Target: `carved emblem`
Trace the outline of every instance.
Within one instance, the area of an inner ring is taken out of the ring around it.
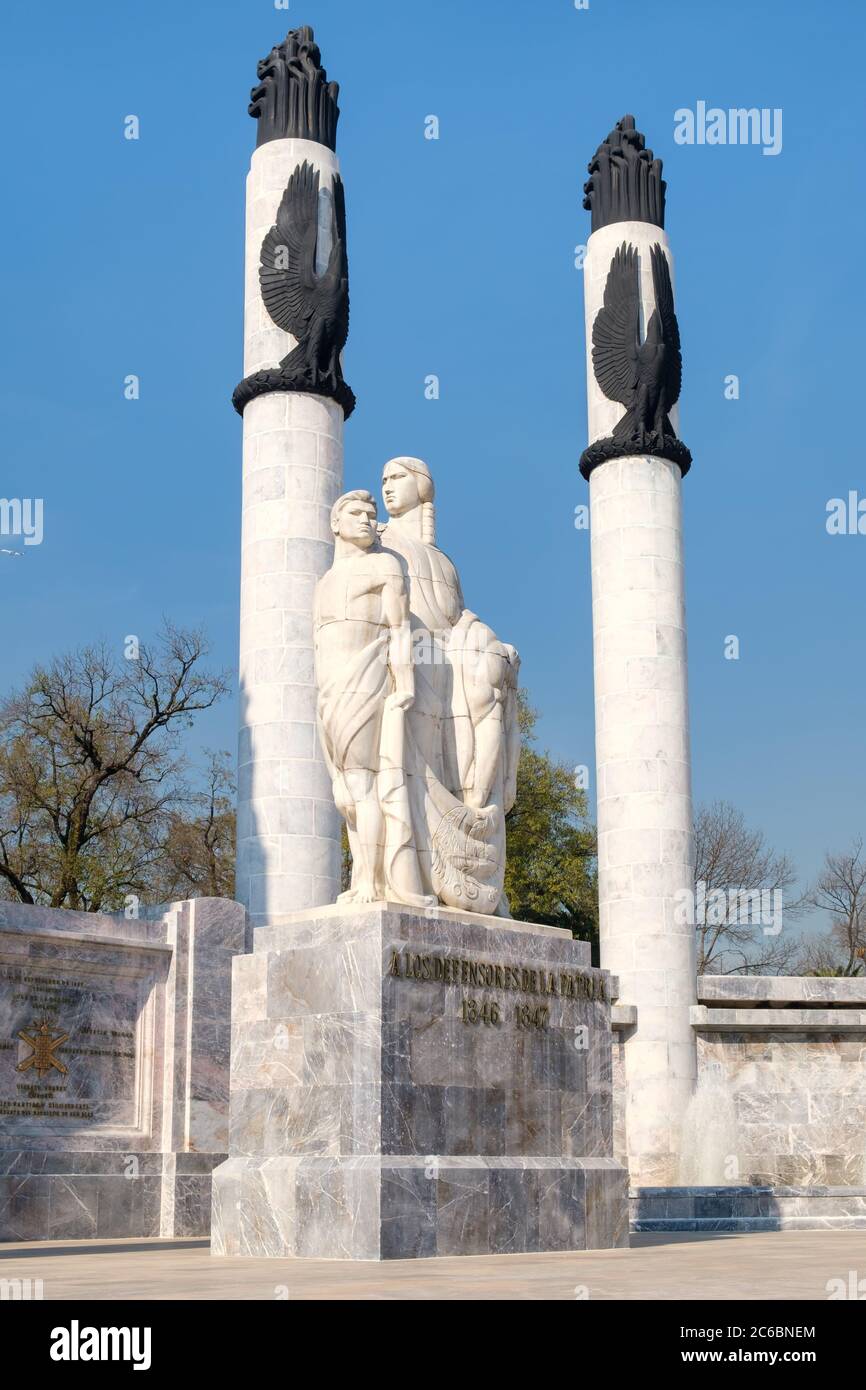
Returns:
[[[34,1067],[40,1078],[53,1068],[65,1076],[68,1072],[68,1068],[55,1054],[55,1050],[69,1039],[69,1032],[54,1032],[46,1021],[40,1024],[32,1023],[32,1034],[22,1030],[16,1035],[33,1049],[30,1055],[17,1065],[16,1070],[22,1072]]]

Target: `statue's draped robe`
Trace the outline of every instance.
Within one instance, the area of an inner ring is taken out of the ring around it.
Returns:
[[[320,740],[333,779],[351,770],[369,767],[368,745],[372,741],[379,744],[382,713],[385,700],[392,687],[388,661],[388,634],[382,630],[361,650],[356,653],[346,669],[332,664],[325,675],[319,673],[317,710]]]
[[[406,717],[405,753],[410,809],[423,884],[446,905],[491,914],[502,910],[505,857],[505,820],[502,791],[505,776],[506,742],[503,738],[502,764],[490,804],[479,810],[465,804],[464,798],[474,782],[477,750],[476,722],[494,707],[496,692],[485,685],[480,661],[472,654],[474,642],[483,650],[491,633],[464,605],[457,568],[441,550],[414,538],[392,522],[381,529],[382,545],[398,556],[409,584],[415,700]]]
[[[403,902],[407,896],[401,868],[406,856],[416,853],[404,770],[405,750],[404,712],[385,703],[394,686],[389,661],[390,634],[383,629],[344,667],[332,666],[329,674],[319,674],[317,709],[319,736],[334,788],[335,797],[343,815],[352,800],[344,780],[346,773],[376,765],[377,791],[385,818],[386,832],[382,867],[384,895]]]

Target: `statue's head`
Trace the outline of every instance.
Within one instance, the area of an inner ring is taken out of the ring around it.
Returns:
[[[385,464],[382,477],[383,489],[383,498],[390,517],[399,517],[426,502],[432,502],[434,495],[434,487],[429,468],[422,460],[411,457],[397,457]]]
[[[377,532],[376,528],[377,512],[376,502],[372,494],[365,490],[354,490],[339,497],[332,507],[330,520],[331,528],[335,536],[362,549],[370,548],[377,541]]]

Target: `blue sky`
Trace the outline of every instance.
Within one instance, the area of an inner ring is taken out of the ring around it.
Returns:
[[[581,198],[587,160],[616,120],[628,110],[664,162],[685,366],[680,429],[696,460],[684,485],[695,797],[730,799],[811,877],[826,847],[841,848],[864,830],[864,537],[826,534],[827,500],[866,489],[862,431],[854,425],[862,389],[864,179],[861,152],[864,13],[855,0],[835,4],[601,0],[578,12],[571,0],[295,1],[287,12],[261,0],[152,0],[137,6],[91,0],[84,6],[5,5],[0,87],[4,174],[0,496],[44,498],[45,539],[16,560],[0,555],[2,690],[68,646],[152,633],[163,615],[209,629],[218,665],[236,664],[241,427],[228,398],[241,373],[244,180],[256,130],[245,111],[257,61],[291,26],[312,23],[330,76],[341,82],[340,156],[347,189],[353,321],[344,367],[360,403],[347,427],[346,486],[375,486],[386,458],[408,452],[429,460],[438,488],[439,540],[460,565],[468,604],[518,647],[544,745],[574,763],[594,763],[588,538],[572,521],[588,492],[576,466],[586,439],[582,286],[573,251],[590,233]],[[782,108],[783,150],[770,158],[753,146],[675,145],[675,110],[707,105]],[[199,725],[200,743],[234,750],[236,710],[228,702]],[[126,374],[140,376],[141,399],[124,400]],[[723,659],[726,635],[740,637],[740,661]],[[140,140],[122,138],[126,115],[140,117]],[[440,118],[440,140],[424,140],[425,116]],[[439,375],[440,400],[425,400],[424,378]],[[740,400],[725,400],[724,377],[739,376]]]

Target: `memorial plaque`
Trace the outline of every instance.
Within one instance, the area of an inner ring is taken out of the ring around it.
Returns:
[[[0,967],[0,1119],[6,1132],[50,1130],[88,1126],[135,1127],[137,1123],[136,1090],[137,1042],[141,1009],[141,985],[139,979],[115,979],[101,973],[46,970],[5,965]]]

